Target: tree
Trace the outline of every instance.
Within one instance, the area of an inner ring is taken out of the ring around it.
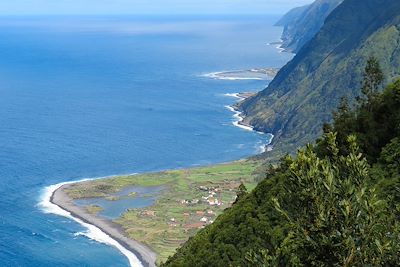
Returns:
[[[236,199],[234,203],[234,204],[236,203],[242,199],[246,196],[248,192],[247,193],[247,189],[243,183],[241,183],[237,190],[237,194]]]
[[[385,171],[389,177],[395,178],[396,177],[400,177],[400,137],[395,137],[397,138],[392,139],[390,143],[383,148],[381,154],[379,161],[380,165],[385,167]]]
[[[286,193],[282,197],[272,199],[276,209],[287,221],[288,231],[285,239],[276,250],[275,254],[264,256],[269,261],[276,261],[277,253],[280,258],[279,262],[284,262],[286,266],[381,266],[387,264],[394,264],[399,262],[399,228],[398,223],[387,208],[386,202],[379,198],[375,191],[369,184],[370,167],[366,159],[362,156],[356,143],[356,137],[352,135],[348,137],[349,147],[349,152],[347,156],[339,155],[339,151],[336,141],[336,133],[328,133],[325,137],[330,153],[329,157],[320,158],[313,150],[311,145],[299,151],[297,157],[290,166],[290,173],[286,186]]]
[[[370,99],[375,97],[381,88],[384,80],[384,76],[382,71],[378,60],[374,57],[370,57],[368,60],[364,71],[362,84],[361,91],[364,97],[363,100],[370,100]]]
[[[339,148],[343,154],[348,154],[346,140],[347,136],[355,132],[356,125],[354,124],[355,118],[356,120],[354,109],[351,107],[347,98],[343,97],[341,100],[337,110],[333,112],[333,120],[334,120],[333,124],[337,134],[338,144]]]

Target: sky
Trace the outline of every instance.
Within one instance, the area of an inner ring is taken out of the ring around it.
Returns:
[[[314,0],[0,0],[0,15],[34,15],[47,14],[51,15],[64,14],[78,15],[87,14],[184,14],[282,14],[294,7],[304,5]]]

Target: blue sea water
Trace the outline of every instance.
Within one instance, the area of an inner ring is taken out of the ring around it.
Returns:
[[[86,229],[68,218],[44,213],[38,205],[45,187],[56,183],[90,177],[153,171],[194,166],[233,160],[256,154],[267,137],[232,126],[232,113],[223,106],[233,104],[235,99],[225,96],[226,93],[262,90],[268,82],[255,80],[233,81],[207,79],[200,74],[217,71],[249,69],[257,67],[280,67],[292,58],[290,54],[282,53],[266,43],[279,40],[281,29],[272,26],[277,18],[268,16],[232,17],[6,17],[0,18],[0,266],[129,266],[128,260],[116,249],[76,234]]]

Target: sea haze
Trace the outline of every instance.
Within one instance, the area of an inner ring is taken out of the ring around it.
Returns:
[[[233,160],[253,155],[267,142],[267,136],[241,129],[232,125],[234,114],[224,107],[237,100],[224,94],[264,89],[268,82],[261,80],[241,80],[237,81],[209,79],[202,75],[212,72],[282,66],[291,58],[291,54],[281,53],[267,43],[279,40],[281,29],[272,26],[277,17],[148,17],[36,17],[28,18],[6,17],[0,19],[0,266],[129,266],[129,261],[116,249],[78,234],[86,229],[72,220],[43,212],[38,205],[44,188],[53,184],[90,177],[153,171],[194,166]]]

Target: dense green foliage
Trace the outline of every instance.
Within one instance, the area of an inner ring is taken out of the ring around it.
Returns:
[[[363,95],[357,98],[356,106],[352,108],[344,99],[336,112],[334,112],[334,122],[330,125],[325,125],[324,132],[333,131],[338,132],[338,139],[340,144],[344,144],[346,139],[349,134],[356,133],[358,141],[363,152],[371,163],[375,163],[379,158],[382,148],[394,138],[400,136],[400,80],[397,81],[390,85],[381,93],[379,92],[383,79],[381,75],[380,67],[376,65],[376,60],[372,58],[368,62],[364,76],[365,76],[362,88]],[[346,148],[341,148],[342,153],[346,153]]]
[[[327,18],[324,25],[311,41],[306,44],[287,65],[282,68],[276,77],[267,88],[255,96],[244,101],[240,106],[246,116],[245,122],[250,124],[260,131],[271,132],[275,135],[274,144],[276,150],[295,152],[298,147],[314,140],[321,134],[322,123],[332,119],[331,112],[339,103],[341,98],[346,95],[351,101],[361,94],[360,83],[362,82],[364,65],[368,58],[372,56],[376,57],[381,64],[383,72],[387,78],[383,84],[390,84],[400,73],[400,1],[394,0],[344,0]]]
[[[290,166],[283,197],[273,199],[276,209],[286,218],[288,233],[278,248],[269,255],[269,261],[264,261],[263,265],[269,264],[275,266],[282,264],[286,266],[381,266],[387,264],[394,265],[400,260],[397,254],[399,247],[399,231],[395,216],[391,213],[387,205],[368,184],[371,170],[366,159],[359,153],[355,136],[349,136],[349,152],[347,156],[340,155],[336,140],[336,134],[328,133],[325,138],[329,152],[329,156],[321,157],[316,154],[311,146],[299,151],[296,160],[290,162]]]
[[[333,123],[324,126],[325,132],[315,145],[309,145],[298,151],[296,157],[286,156],[282,158],[278,166],[269,168],[265,179],[250,193],[243,193],[237,203],[227,210],[211,225],[202,230],[182,246],[163,266],[341,266],[399,266],[400,260],[400,80],[386,87],[382,93],[378,91],[381,84],[380,68],[375,59],[371,59],[367,65],[362,85],[364,93],[352,107],[344,100],[335,113]]]
[[[276,23],[277,26],[283,26],[284,28],[282,36],[282,42],[283,40],[282,48],[297,53],[303,45],[313,38],[322,26],[326,18],[343,0],[317,0],[309,5],[295,8],[291,10]]]

